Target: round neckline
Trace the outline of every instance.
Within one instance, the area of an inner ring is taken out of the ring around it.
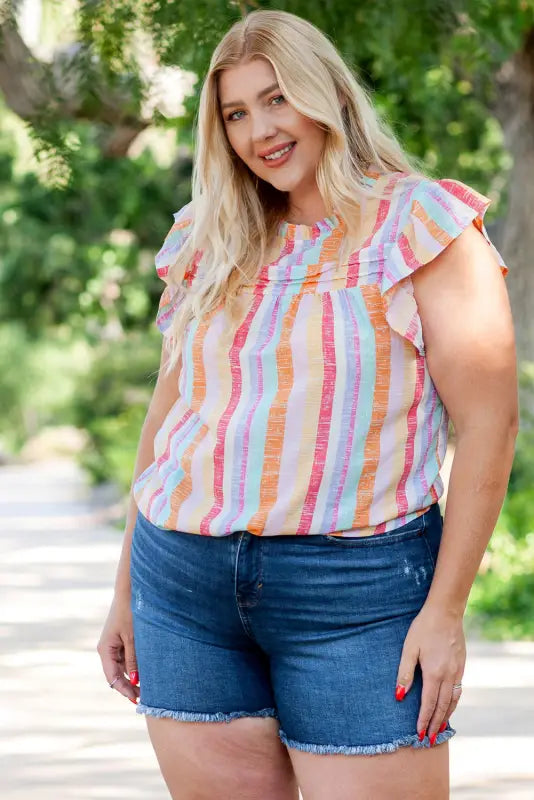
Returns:
[[[336,213],[333,214],[315,222],[313,224],[295,223],[284,220],[278,224],[278,232],[280,236],[290,236],[293,238],[313,238],[323,232],[327,232],[332,230],[340,224],[340,219]]]
[[[341,221],[339,216],[334,212],[333,214],[325,217],[311,224],[297,223],[293,223],[283,219],[278,226],[278,235],[282,237],[287,237],[303,239],[311,239],[315,238],[322,233],[331,231],[340,225]],[[364,181],[372,184],[380,174],[368,168],[364,173]]]

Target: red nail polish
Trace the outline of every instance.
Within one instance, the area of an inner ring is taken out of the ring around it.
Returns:
[[[433,736],[428,737],[430,738],[430,745],[433,746],[434,746],[437,737],[437,733],[435,733],[431,735]]]
[[[426,728],[419,733],[419,741],[421,742],[424,738],[426,734]]]
[[[137,705],[137,699],[135,698],[128,698],[130,701],[131,702]]]
[[[129,673],[129,677],[131,685],[137,685],[139,682],[139,677],[138,672],[139,671],[135,670]]]
[[[397,685],[395,693],[396,699],[401,702],[404,698],[406,693],[406,689],[405,687],[401,685]]]
[[[443,732],[447,726],[447,722],[445,719],[439,729],[439,732]]]

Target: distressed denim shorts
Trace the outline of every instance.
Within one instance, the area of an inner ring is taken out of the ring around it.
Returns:
[[[416,727],[421,702],[422,672],[417,663],[413,685],[402,702],[395,699],[396,680],[404,641],[411,623],[425,602],[432,580],[442,533],[442,519],[437,502],[427,512],[393,531],[361,537],[337,538],[331,535],[257,536],[242,530],[220,538],[158,528],[138,513],[131,546],[131,578],[134,637],[140,684],[140,699],[136,713],[185,721],[227,722],[245,716],[274,717],[279,721],[279,737],[286,746],[316,753],[373,754],[396,751],[400,746],[430,747],[427,736],[419,743]],[[437,736],[436,745],[449,739],[457,731],[449,726]]]

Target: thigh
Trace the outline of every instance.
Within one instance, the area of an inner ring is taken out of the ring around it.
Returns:
[[[360,755],[318,755],[290,748],[289,753],[304,800],[393,800],[449,800],[449,747],[447,741],[428,749],[400,748],[394,752],[370,756]]]
[[[429,751],[428,736],[420,743],[416,727],[422,695],[422,673],[418,663],[412,687],[402,702],[395,700],[396,677],[406,633],[425,601],[432,581],[439,545],[442,522],[437,506],[426,514],[394,531],[360,539],[333,540],[329,537],[301,537],[295,542],[263,542],[263,592],[261,602],[249,612],[252,629],[262,647],[270,655],[271,679],[280,725],[280,737],[286,746],[315,755],[373,756],[393,754],[400,749]],[[435,748],[456,732],[449,726],[437,738]]]
[[[164,779],[174,800],[271,800],[298,800],[299,795],[296,779],[288,752],[277,736],[278,722],[271,718],[246,718],[234,720],[228,723],[220,722],[209,723],[185,722],[147,717],[148,730]]]

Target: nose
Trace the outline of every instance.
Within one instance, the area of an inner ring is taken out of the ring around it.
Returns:
[[[252,116],[251,123],[251,135],[253,143],[258,146],[276,136],[277,130],[268,114],[258,112]]]

